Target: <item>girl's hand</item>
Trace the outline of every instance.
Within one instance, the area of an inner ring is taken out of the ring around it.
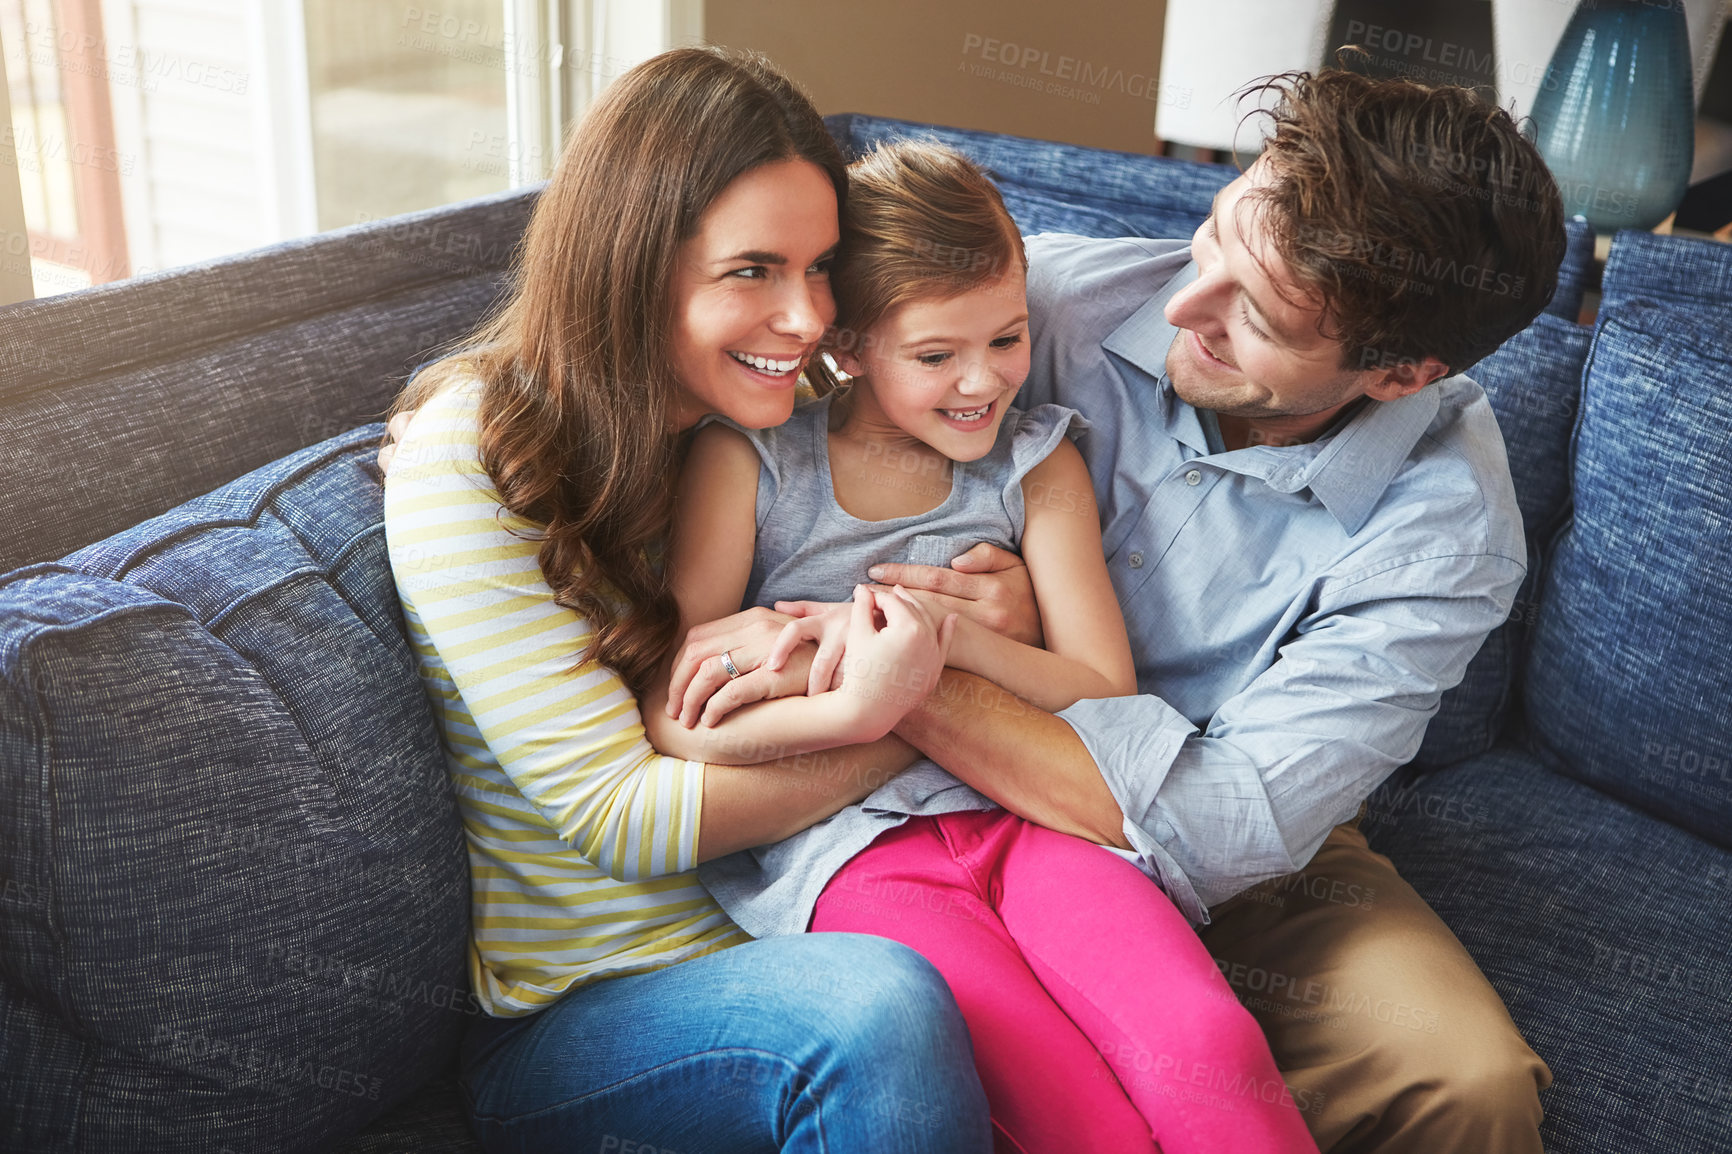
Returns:
[[[793,616],[776,640],[765,662],[767,668],[780,669],[804,642],[817,642],[805,693],[811,697],[836,687],[840,664],[844,655],[852,620],[854,603],[796,602],[777,602],[776,610]]]
[[[852,699],[864,731],[881,736],[891,731],[907,712],[922,702],[937,683],[946,662],[958,615],[951,613],[935,624],[932,612],[899,586],[888,592],[857,585],[851,613],[840,693]],[[885,623],[879,628],[876,618],[881,614]]]
[[[883,585],[901,584],[921,594],[941,611],[954,611],[1003,636],[1038,648],[1044,645],[1042,623],[1029,572],[1021,557],[983,542],[952,560],[950,568],[888,563],[871,567],[868,574]]]

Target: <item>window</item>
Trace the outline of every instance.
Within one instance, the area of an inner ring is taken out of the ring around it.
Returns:
[[[701,0],[251,0],[0,0],[0,122],[10,126],[0,150],[0,302],[56,293],[201,261],[286,239],[533,183],[549,173],[564,126],[613,75],[670,45],[701,40]]]

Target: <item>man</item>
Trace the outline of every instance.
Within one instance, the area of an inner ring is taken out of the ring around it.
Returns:
[[[957,671],[896,732],[962,779],[1029,820],[1131,851],[1194,922],[1236,991],[1260,1022],[1323,1150],[1537,1152],[1546,1070],[1459,942],[1356,828],[1363,800],[1418,749],[1427,722],[1490,630],[1504,620],[1526,565],[1521,526],[1501,439],[1481,389],[1457,373],[1531,322],[1552,294],[1564,245],[1561,199],[1539,156],[1507,116],[1466,92],[1335,71],[1278,80],[1271,137],[1260,159],[1222,191],[1191,244],[1039,236],[1028,241],[1034,365],[1020,405],[1056,401],[1081,409],[1093,428],[1080,442],[1099,496],[1104,544],[1138,661],[1140,697],[1082,702],[1054,718]],[[928,590],[940,601],[1026,635],[1038,629],[1015,560],[979,548],[948,570],[886,565],[873,578]]]

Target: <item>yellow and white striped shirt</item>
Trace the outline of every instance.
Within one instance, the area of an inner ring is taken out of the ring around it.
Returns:
[[[390,561],[421,678],[437,717],[469,849],[472,898],[471,981],[480,1002],[494,1016],[515,1017],[541,1009],[572,988],[600,979],[656,969],[749,940],[698,882],[694,869],[704,765],[658,755],[647,742],[635,699],[614,671],[587,661],[576,675],[567,672],[591,640],[588,623],[557,603],[535,559],[543,526],[508,513],[478,459],[479,382],[465,378],[445,387],[418,411],[397,448],[385,489],[385,522]]]

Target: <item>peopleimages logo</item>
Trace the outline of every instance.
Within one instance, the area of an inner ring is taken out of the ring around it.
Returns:
[[[1457,285],[1463,288],[1519,299],[1525,294],[1526,276],[1516,276],[1495,268],[1381,242],[1359,233],[1343,230],[1318,229],[1308,233],[1320,243],[1343,251],[1348,259],[1358,262],[1368,270],[1380,270],[1419,282]]]
[[[24,30],[31,64],[46,68],[57,68],[63,73],[89,74],[117,84],[153,92],[166,80],[237,96],[247,95],[251,75],[222,65],[126,43],[111,46],[107,41],[87,34],[78,35],[27,19]]]
[[[1446,69],[1456,69],[1471,73],[1491,73],[1494,64],[1493,51],[1476,52],[1473,48],[1392,27],[1387,27],[1355,19],[1348,21],[1346,35],[1347,42],[1436,65]]]
[[[978,65],[970,68],[968,58],[977,58],[981,65],[999,64],[1018,71],[1019,86],[1042,88],[1041,77],[1052,78],[1044,84],[1047,91],[1072,97],[1087,103],[1099,103],[1099,92],[1114,91],[1133,98],[1154,101],[1164,97],[1157,78],[1147,73],[1093,62],[1043,48],[970,32],[965,35],[960,68],[981,76],[989,73]],[[1168,94],[1164,98],[1187,107],[1189,91]],[[1010,77],[1001,73],[997,77],[1009,81]]]

